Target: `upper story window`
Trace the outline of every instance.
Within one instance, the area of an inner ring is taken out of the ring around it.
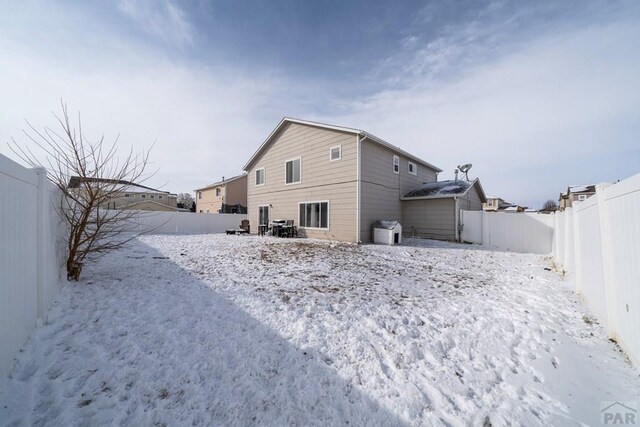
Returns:
[[[287,161],[285,165],[285,184],[293,184],[301,182],[301,158],[298,158]]]
[[[125,193],[124,196],[125,198],[129,198],[130,196],[130,194],[129,193]]]
[[[493,199],[489,199],[487,202],[487,206],[492,207],[494,206],[494,201]]]
[[[341,158],[341,146],[338,146],[330,148],[330,161],[340,160]]]
[[[142,199],[146,198],[146,195],[145,194],[141,194],[141,198],[144,198]]]
[[[255,185],[257,186],[264,185],[265,183],[265,167],[258,169],[255,172]]]
[[[579,201],[583,201],[587,199],[587,195],[583,195],[585,194],[581,195],[578,195],[578,199]]]
[[[164,196],[160,195],[159,194],[158,199],[163,199],[163,197]]]
[[[399,174],[400,170],[400,160],[398,156],[394,155],[393,158],[393,171],[394,173]]]
[[[412,162],[408,162],[408,173],[413,175],[417,175],[417,166],[416,164]]]
[[[156,197],[154,195],[150,195],[150,198],[153,199]]]
[[[218,186],[218,188],[216,188],[216,195],[218,198],[221,194],[221,190]]]
[[[198,193],[198,199],[202,199],[202,193],[200,190]]]

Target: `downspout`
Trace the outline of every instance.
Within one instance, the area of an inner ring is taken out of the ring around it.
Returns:
[[[454,207],[455,211],[454,216],[455,220],[454,221],[454,225],[455,229],[454,230],[455,236],[455,240],[460,243],[459,226],[459,202],[458,197],[454,196]]]
[[[358,134],[356,138],[357,142],[357,168],[356,191],[356,243],[360,244],[361,242],[361,180],[361,142],[367,138],[366,135],[361,140],[361,134]]]

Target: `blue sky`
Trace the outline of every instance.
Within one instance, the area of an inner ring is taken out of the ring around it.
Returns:
[[[26,118],[36,126],[53,125],[51,114],[63,97],[73,111],[81,110],[87,135],[112,138],[119,133],[121,146],[147,147],[157,140],[152,157],[159,172],[150,183],[174,192],[183,192],[240,172],[240,168],[284,115],[365,129],[445,169],[440,178],[451,178],[456,164],[474,163],[470,176],[480,177],[487,192],[536,208],[568,186],[621,179],[640,172],[640,3],[636,1],[564,1],[560,2],[338,1],[104,1],[98,2],[0,1],[0,110],[0,153],[16,158],[5,145],[13,136],[19,140]]]

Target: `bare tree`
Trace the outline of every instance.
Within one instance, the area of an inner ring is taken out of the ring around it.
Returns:
[[[56,131],[46,127],[40,132],[27,121],[28,129],[23,132],[30,141],[45,153],[38,157],[27,145],[18,144],[13,138],[10,147],[21,159],[33,166],[46,167],[48,179],[61,191],[61,197],[55,208],[68,226],[67,256],[66,265],[68,279],[78,281],[84,264],[110,251],[118,249],[147,230],[140,230],[133,218],[138,212],[130,210],[108,210],[110,200],[121,196],[132,184],[140,184],[152,176],[147,171],[149,163],[149,150],[134,154],[132,147],[124,157],[117,157],[117,136],[112,143],[105,143],[104,136],[93,142],[86,139],[82,132],[80,113],[77,120],[77,129],[71,124],[66,104],[61,102],[62,115],[53,114],[62,130]]]
[[[195,201],[193,197],[190,193],[179,193],[177,197],[177,203],[179,208],[187,209],[191,210],[193,205],[194,205]]]
[[[554,212],[558,209],[558,205],[557,204],[554,200],[550,199],[544,203],[542,208],[541,211],[546,212]]]

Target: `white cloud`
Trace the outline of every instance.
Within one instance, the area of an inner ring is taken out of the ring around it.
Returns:
[[[149,34],[180,46],[193,44],[193,28],[187,17],[187,15],[181,7],[171,0],[120,0],[118,5],[120,10],[141,26],[143,30]]]
[[[455,165],[468,162],[476,164],[471,174],[482,178],[486,190],[520,202],[536,206],[569,184],[622,178],[638,172],[637,165],[611,162],[612,156],[638,155],[637,134],[640,130],[640,49],[635,41],[640,39],[640,28],[632,22],[618,22],[574,31],[555,33],[528,43],[519,51],[469,68],[456,79],[437,80],[426,77],[413,79],[409,87],[384,91],[351,104],[349,114],[322,119],[364,128],[445,169],[443,178],[451,176]],[[414,59],[420,67],[424,59],[420,56]]]

